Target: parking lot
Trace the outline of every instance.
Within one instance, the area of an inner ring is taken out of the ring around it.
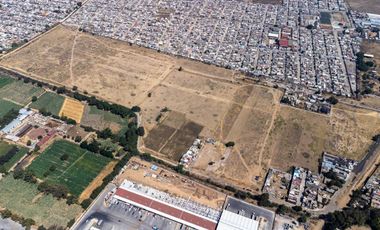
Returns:
[[[88,230],[93,226],[102,230],[122,230],[129,229],[150,230],[154,229],[161,230],[178,230],[191,229],[176,222],[134,206],[120,201],[114,200],[111,201],[109,207],[105,207],[104,198],[107,193],[113,189],[115,185],[109,185],[103,192],[88,211],[85,214],[78,224],[71,229],[84,230]]]

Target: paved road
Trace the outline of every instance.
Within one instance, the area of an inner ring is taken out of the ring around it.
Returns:
[[[240,215],[243,215],[247,217],[247,218],[251,218],[252,216],[265,218],[268,222],[268,224],[266,227],[267,230],[271,230],[273,227],[274,220],[275,216],[275,213],[267,209],[252,205],[245,202],[241,200],[238,200],[230,196],[226,202],[226,207],[225,209],[232,212],[237,213],[240,211]],[[241,213],[244,212],[244,214]]]

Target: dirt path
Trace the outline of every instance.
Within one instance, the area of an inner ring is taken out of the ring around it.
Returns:
[[[267,145],[267,141],[269,137],[271,131],[273,127],[275,120],[277,116],[277,114],[279,107],[279,102],[277,101],[275,101],[274,111],[273,111],[270,123],[270,125],[267,130],[263,143],[261,147],[261,149],[259,153],[258,166],[258,167],[261,171],[262,163],[263,153],[264,153],[266,145]]]

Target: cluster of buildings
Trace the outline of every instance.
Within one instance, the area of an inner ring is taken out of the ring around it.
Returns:
[[[335,185],[330,185],[331,178],[325,176],[327,172],[332,172],[342,181],[347,181],[351,175],[352,171],[357,164],[357,162],[352,160],[340,157],[327,153],[323,153],[320,173],[315,173],[309,170],[299,167],[294,167],[292,174],[273,169],[270,169],[264,183],[263,191],[269,194],[272,200],[285,200],[291,204],[303,207],[309,210],[320,210],[329,203],[333,196],[333,195],[341,188]]]
[[[19,115],[12,121],[1,130],[0,131],[0,136],[10,141],[27,147],[33,149],[37,146],[41,148],[42,147],[51,140],[58,136],[65,136],[71,127],[62,121],[55,119],[51,117],[46,117],[39,113],[29,109],[23,108],[19,110]]]
[[[369,177],[367,181],[361,190],[362,194],[361,195],[361,202],[362,202],[361,206],[370,206],[374,208],[380,208],[380,167],[377,167],[377,168],[373,174]]]
[[[29,40],[59,22],[63,19],[78,6],[78,0],[27,0],[23,1],[5,0],[0,1],[0,53],[1,53],[21,43]]]
[[[124,202],[148,211],[184,225],[193,229],[212,230],[216,229],[225,230],[230,229],[243,230],[272,229],[275,215],[274,212],[249,204],[231,197],[227,197],[223,209],[219,210],[214,209],[188,199],[183,198],[172,195],[166,192],[160,191],[150,187],[141,185],[125,179],[120,186],[105,197],[106,202],[111,203]]]
[[[198,137],[193,143],[192,145],[187,152],[183,154],[181,159],[180,162],[180,163],[186,167],[188,167],[197,157],[200,150],[202,146],[202,143],[200,139]]]
[[[355,22],[356,27],[361,28],[359,31],[364,37],[366,39],[379,41],[380,39],[380,31],[379,33],[380,27],[380,15],[360,12],[352,12],[353,18],[354,24]]]
[[[185,0],[151,2],[147,0],[137,2],[124,0],[124,1],[93,0],[89,2],[66,21],[67,25],[79,26],[85,31],[99,35],[127,41],[131,43],[164,52],[243,72],[249,75],[258,77],[276,84],[288,91],[290,103],[297,106],[306,107],[305,100],[309,95],[320,92],[326,92],[350,97],[356,90],[356,75],[347,69],[347,65],[355,67],[355,54],[359,49],[360,38],[355,34],[353,29],[348,29],[352,24],[346,13],[348,9],[344,0],[284,0],[282,5],[256,4],[244,1],[228,1],[224,0],[212,1],[199,0],[190,2]],[[309,103],[321,103],[318,101],[306,100]],[[329,20],[322,20],[325,16]],[[326,21],[331,24],[326,26]]]

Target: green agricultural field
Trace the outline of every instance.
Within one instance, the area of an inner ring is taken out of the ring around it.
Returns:
[[[58,116],[65,99],[64,97],[58,94],[50,92],[46,92],[34,102],[31,105],[32,108],[40,110],[41,109],[46,109],[44,110]]]
[[[15,103],[23,106],[31,102],[33,96],[37,96],[41,95],[44,91],[42,88],[35,86],[30,83],[25,83],[22,81],[14,81],[0,88],[0,98],[6,99]]]
[[[24,217],[25,218],[30,218],[36,221],[37,225],[43,225],[47,227],[54,225],[66,227],[67,223],[78,215],[82,210],[80,206],[74,204],[69,206],[64,199],[58,200],[51,195],[45,195],[39,192],[36,184],[29,183],[22,180],[15,180],[11,174],[0,180],[0,207],[9,209],[14,213]]]
[[[21,106],[6,100],[0,99],[0,118],[4,116],[6,114],[11,110],[13,109],[18,110],[22,107]]]
[[[123,133],[127,130],[128,124],[128,120],[124,119],[117,115],[113,114],[110,112],[97,109],[95,106],[86,106],[84,115],[83,116],[81,122],[82,125],[92,127],[98,130],[102,130],[106,128],[111,128],[111,131],[112,129],[114,133]]]
[[[87,151],[75,144],[64,140],[60,140],[55,142],[44,151],[40,156],[36,158],[27,169],[33,171],[38,178],[46,180],[50,182],[64,185],[68,188],[70,192],[78,197],[89,184],[102,170],[111,160],[107,158]],[[61,158],[64,154],[69,157],[63,161]],[[54,170],[51,168],[54,167]]]
[[[6,77],[4,76],[0,76],[0,88],[1,88],[15,81],[13,78]]]
[[[17,152],[12,158],[2,165],[0,163],[0,167],[4,167],[6,171],[10,171],[8,170],[19,161],[28,151],[28,149],[23,147],[17,146],[18,150]],[[11,145],[3,141],[0,141],[0,157],[4,156],[5,155],[14,147],[16,147],[15,145]]]

